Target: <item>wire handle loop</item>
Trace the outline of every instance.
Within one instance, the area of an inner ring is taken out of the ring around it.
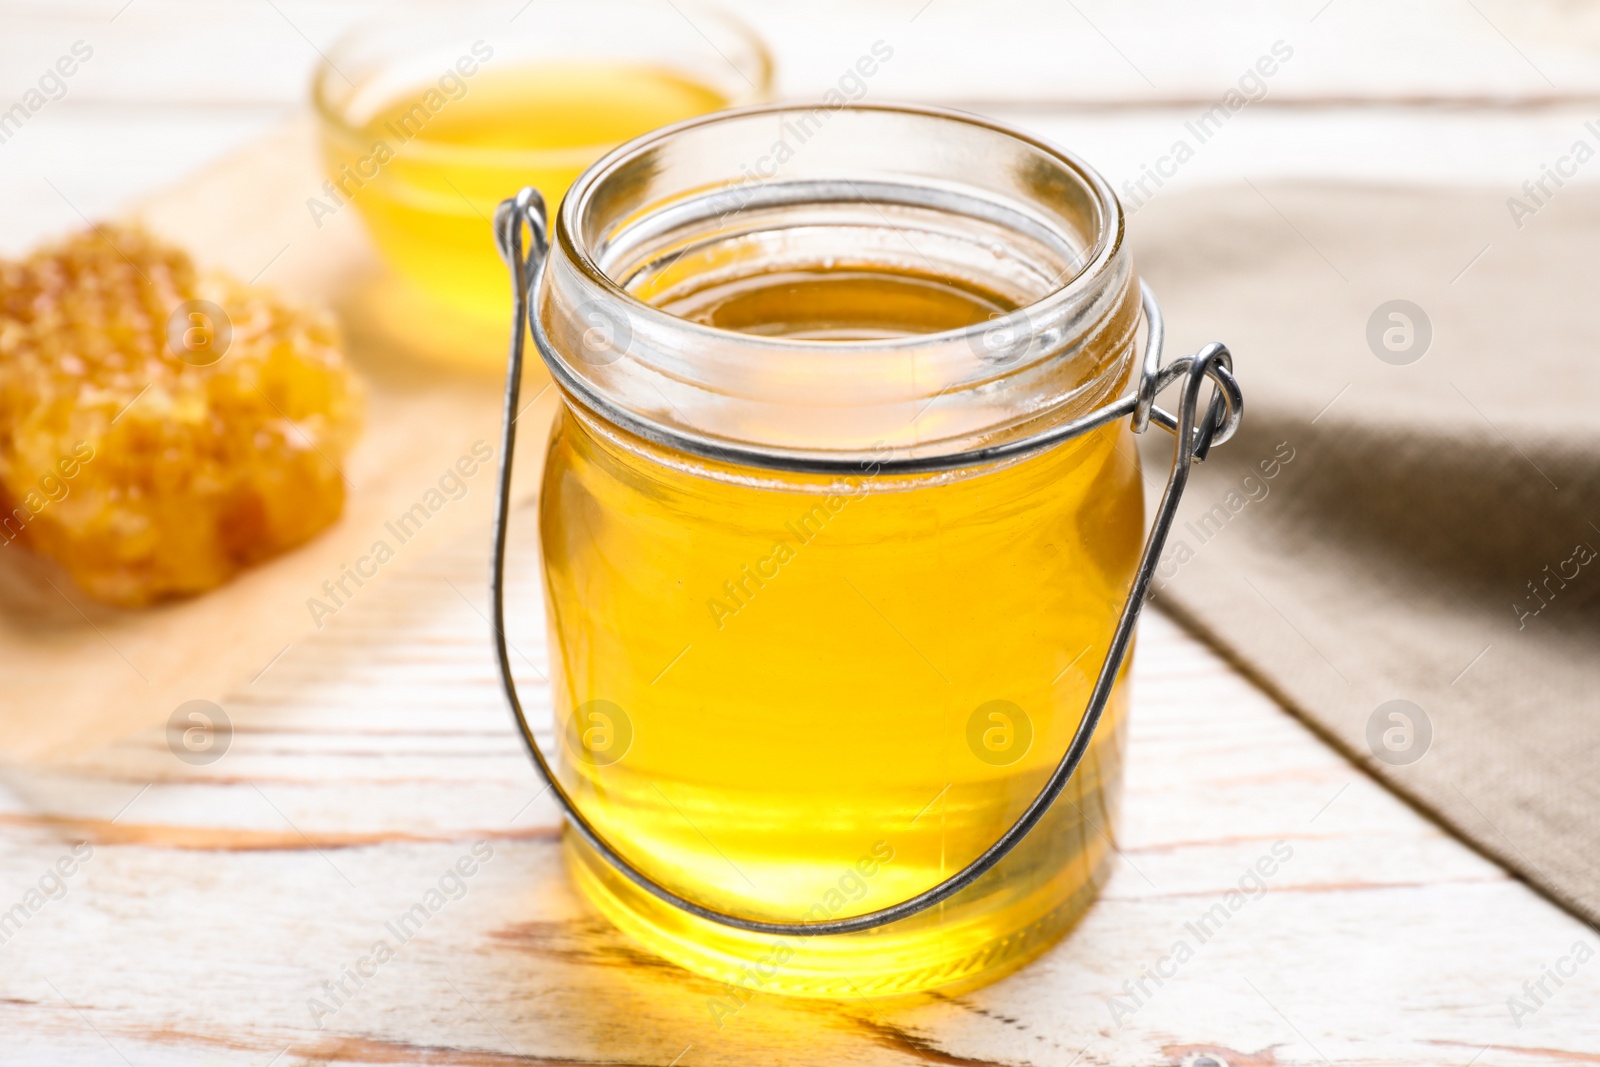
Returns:
[[[610,405],[569,368],[528,308],[548,255],[545,207],[537,191],[529,188],[498,206],[495,218],[496,242],[513,278],[513,314],[490,572],[494,641],[503,689],[529,754],[573,830],[615,870],[645,892],[686,913],[728,927],[761,934],[807,936],[855,933],[888,925],[946,901],[995,867],[1041,820],[1068,784],[1088,749],[1120,671],[1193,465],[1234,434],[1243,415],[1243,402],[1227,347],[1211,342],[1194,354],[1160,364],[1163,324],[1152,292],[1140,283],[1147,330],[1136,390],[1073,422],[1022,440],[948,457],[889,457],[878,466],[897,472],[955,469],[1038,452],[1126,416],[1141,433],[1152,421],[1175,434],[1173,464],[1135,574],[1082,719],[1050,778],[1013,824],[983,852],[955,874],[906,900],[856,916],[812,922],[772,921],[728,913],[691,900],[662,885],[621,854],[585,816],[562,785],[539,746],[521,704],[511,670],[504,622],[505,564],[516,419],[527,336],[531,331],[539,354],[571,400],[590,405],[634,432],[707,458],[735,460],[774,469],[831,472],[841,465],[827,458],[783,457],[708,441],[646,423]],[[1176,415],[1155,406],[1155,396],[1173,383],[1181,386]],[[1209,380],[1212,387],[1201,416],[1201,390]],[[524,245],[524,226],[532,240]]]

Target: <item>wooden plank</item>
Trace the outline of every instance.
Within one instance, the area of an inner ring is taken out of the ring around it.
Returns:
[[[1583,969],[1518,1028],[1506,1001],[1592,933],[1424,820],[1340,758],[1161,615],[1147,620],[1138,652],[1121,860],[1103,899],[1068,939],[1017,975],[975,993],[836,1005],[759,995],[719,1028],[706,1007],[717,986],[642,953],[575,897],[561,869],[556,811],[541,793],[497,692],[483,616],[486,537],[482,530],[409,566],[223,702],[237,730],[223,759],[200,768],[175,760],[162,731],[147,731],[53,769],[7,767],[0,779],[0,906],[9,907],[80,837],[93,843],[93,858],[0,949],[0,1022],[15,1057],[29,1061],[121,1054],[136,1062],[278,1062],[584,1063],[1177,1064],[1202,1051],[1235,1063],[1510,1064],[1582,1062],[1600,1045],[1600,964]],[[370,950],[385,928],[479,839],[494,851],[470,885],[318,1028],[306,1002]],[[521,513],[513,538],[514,641],[533,714],[548,717],[531,514]],[[1192,928],[1276,842],[1293,853],[1259,893],[1201,943]],[[1196,954],[1181,966],[1162,961],[1182,939]],[[1145,970],[1171,972],[1158,987]]]

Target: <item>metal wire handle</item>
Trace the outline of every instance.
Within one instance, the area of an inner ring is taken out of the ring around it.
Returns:
[[[1071,779],[1088,748],[1121,667],[1193,463],[1204,459],[1210,447],[1231,437],[1242,418],[1243,404],[1227,348],[1218,342],[1161,366],[1162,320],[1152,292],[1140,283],[1147,336],[1136,390],[1070,423],[1019,440],[949,456],[889,458],[873,462],[878,471],[900,473],[953,469],[1033,454],[1128,415],[1139,433],[1152,421],[1175,434],[1174,462],[1124,606],[1083,717],[1052,776],[1009,829],[964,868],[930,888],[896,904],[852,917],[811,922],[775,922],[726,913],[691,900],[660,884],[619,853],[586,818],[558,780],[536,740],[520,702],[511,670],[504,622],[505,560],[515,429],[526,338],[528,332],[555,380],[573,397],[602,416],[647,439],[705,458],[780,470],[825,473],[860,469],[855,462],[834,457],[781,456],[668,429],[617,408],[570,369],[528,307],[548,255],[545,206],[537,190],[527,188],[499,205],[495,218],[496,241],[513,278],[513,314],[490,575],[495,646],[504,690],[531,757],[573,829],[620,874],[646,892],[677,909],[724,926],[764,934],[810,936],[861,932],[890,924],[947,900],[997,865],[1037,825]],[[1155,396],[1169,384],[1182,381],[1177,415],[1155,406]],[[1199,418],[1200,390],[1208,378],[1213,385],[1203,422]],[[524,225],[532,245],[524,255]]]

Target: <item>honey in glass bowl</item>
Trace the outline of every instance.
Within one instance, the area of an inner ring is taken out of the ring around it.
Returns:
[[[329,53],[314,82],[327,182],[307,206],[317,223],[353,204],[384,259],[409,284],[414,296],[388,300],[388,307],[405,309],[410,298],[458,317],[499,324],[507,301],[503,267],[495,253],[489,220],[506,194],[530,183],[554,206],[580,172],[611,148],[649,130],[723,108],[765,100],[771,86],[771,64],[763,44],[739,23],[715,11],[636,0],[535,1],[522,9],[499,4],[406,4],[355,29]]]

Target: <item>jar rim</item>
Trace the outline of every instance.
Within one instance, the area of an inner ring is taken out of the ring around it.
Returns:
[[[839,459],[866,456],[880,444],[917,457],[975,453],[1079,416],[1104,403],[1126,380],[1142,314],[1122,208],[1106,180],[1075,154],[1004,123],[942,107],[830,101],[814,106],[780,105],[719,111],[647,133],[602,158],[574,182],[551,225],[550,246],[532,296],[535,338],[565,391],[607,419],[652,428],[646,437],[704,439],[717,449]],[[798,270],[866,269],[917,274],[919,258],[941,277],[1005,297],[993,317],[948,329],[864,331],[865,336],[785,336],[681,313],[681,297],[792,264]]]
[[[763,115],[805,115],[817,110],[816,105],[778,103],[726,109],[667,125],[620,145],[591,165],[569,188],[556,215],[553,239],[590,283],[599,286],[607,296],[622,301],[630,315],[638,314],[693,336],[760,344],[790,351],[838,352],[852,349],[887,352],[941,342],[977,339],[987,332],[1029,322],[1077,300],[1114,264],[1124,245],[1126,218],[1121,203],[1104,177],[1077,154],[1011,124],[954,108],[902,103],[846,104],[831,110],[905,115],[946,120],[990,131],[1020,141],[1061,163],[1093,193],[1099,213],[1099,230],[1081,268],[1063,284],[999,317],[964,327],[902,337],[849,342],[756,335],[684,319],[640,299],[604,271],[587,244],[574,238],[581,230],[581,217],[603,181],[630,160],[683,133],[709,125]]]

